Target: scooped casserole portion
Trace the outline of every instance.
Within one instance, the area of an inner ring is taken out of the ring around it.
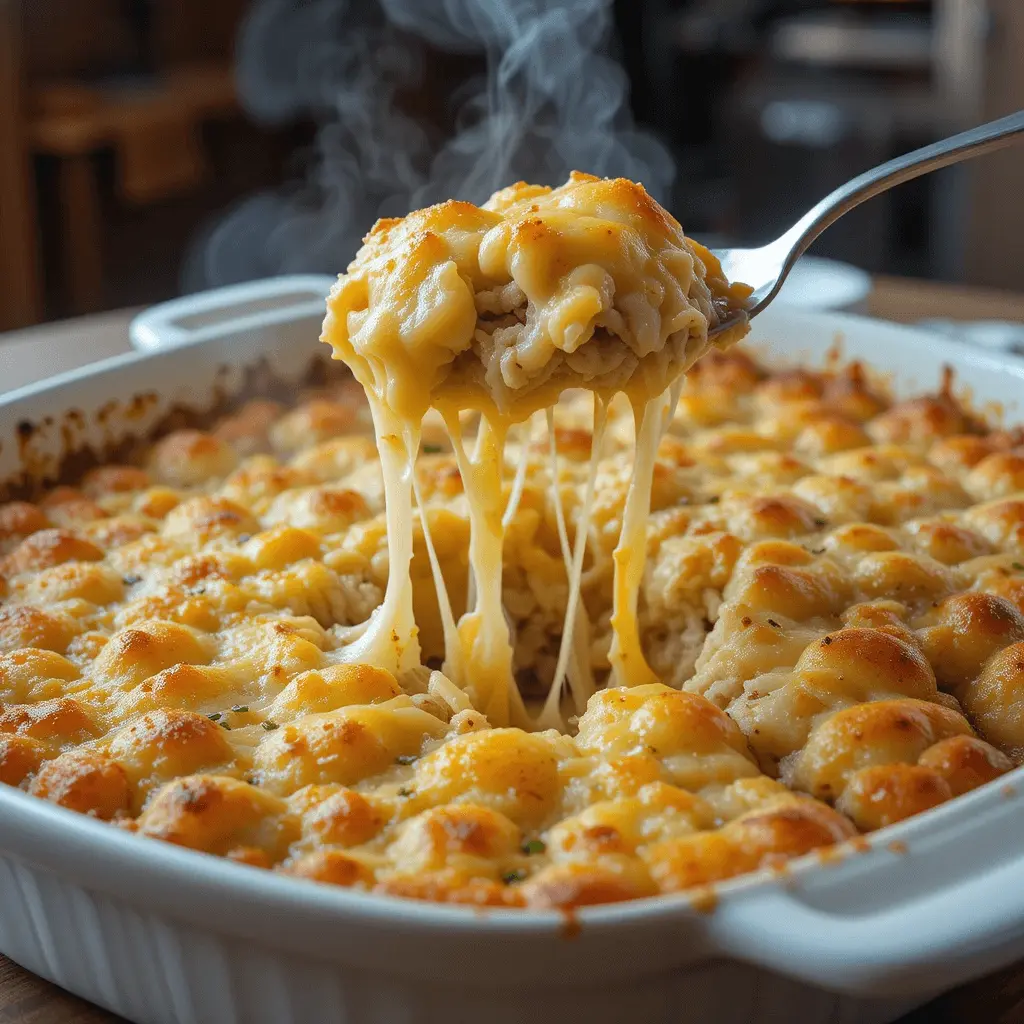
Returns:
[[[568,908],[696,889],[845,841],[941,804],[1011,770],[1024,748],[1024,435],[988,427],[957,402],[947,380],[938,393],[898,402],[859,365],[771,370],[742,348],[715,349],[670,382],[646,424],[635,396],[560,391],[560,401],[504,422],[488,403],[418,410],[415,431],[400,438],[406,461],[388,463],[389,434],[355,382],[302,394],[294,407],[254,399],[207,430],[178,430],[155,442],[140,465],[105,465],[35,501],[0,504],[0,782],[145,836],[312,881],[413,898],[491,906]],[[495,570],[505,644],[481,654],[482,602],[495,577],[480,578],[481,530],[502,536]],[[638,558],[621,553],[638,458],[654,437]],[[389,472],[410,492],[406,562],[396,570],[394,509],[385,502]],[[389,584],[402,571],[393,635],[379,628]],[[473,503],[484,478],[496,489],[484,514]],[[707,332],[711,305],[685,328]],[[497,679],[513,691],[496,703]]]

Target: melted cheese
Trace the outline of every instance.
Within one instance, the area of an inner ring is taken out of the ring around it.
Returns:
[[[616,685],[635,686],[658,681],[646,661],[641,647],[637,615],[637,604],[646,558],[647,521],[649,514],[655,459],[665,425],[669,396],[667,392],[649,400],[641,407],[633,406],[636,436],[634,468],[626,499],[619,542],[613,554],[615,568],[612,622],[613,642],[609,657]]]
[[[523,450],[520,455],[509,498],[502,518],[503,526],[506,530],[514,518],[519,507],[525,485],[528,463],[525,448],[530,436],[530,421],[528,420],[520,429],[522,430]]]
[[[458,672],[457,679],[469,693],[476,707],[495,723],[505,723],[511,719],[525,725],[525,710],[512,677],[512,648],[502,602],[503,541],[504,535],[501,479],[505,434],[485,417],[479,427],[477,449],[472,459],[467,456],[458,420],[446,420],[466,491],[471,527],[469,556],[475,587],[475,604],[458,623],[459,652],[447,654],[446,663]]]
[[[581,714],[594,690],[593,674],[587,649],[586,619],[580,606],[580,593],[584,559],[593,510],[597,472],[602,452],[608,413],[607,403],[595,395],[591,451],[583,504],[578,517],[571,563],[567,566],[569,590],[561,644],[555,672],[548,698],[538,722],[543,727],[554,727],[561,722],[560,709],[562,684],[571,664],[573,669],[570,681],[576,714]],[[562,509],[560,495],[557,500],[557,508]],[[557,474],[557,464],[552,467],[553,474]],[[549,426],[553,440],[555,431]],[[556,496],[560,494],[556,486]]]
[[[383,472],[389,555],[389,576],[383,602],[353,641],[344,650],[344,658],[352,663],[366,662],[385,668],[397,674],[410,670],[420,664],[417,627],[414,621],[410,570],[413,554],[413,523],[412,490],[413,464],[419,445],[419,424],[402,420],[380,401],[369,395]]]
[[[414,668],[419,652],[411,595],[413,465],[423,419],[431,407],[442,415],[457,459],[470,515],[471,606],[456,625],[445,611],[449,603],[430,537],[426,541],[445,631],[445,669],[493,724],[531,724],[513,677],[513,647],[502,604],[502,560],[505,530],[521,498],[522,469],[506,506],[501,508],[505,442],[511,426],[546,408],[551,442],[551,488],[558,497],[558,462],[551,408],[567,387],[585,387],[604,400],[623,390],[637,409],[636,461],[616,554],[612,661],[615,679],[626,686],[654,681],[641,652],[636,614],[645,557],[645,535],[655,454],[668,417],[669,388],[709,346],[709,330],[730,315],[738,325],[716,342],[721,346],[745,333],[744,290],[727,285],[712,255],[686,239],[678,223],[633,182],[576,175],[556,190],[522,185],[498,193],[482,208],[453,201],[413,213],[401,220],[379,221],[330,296],[323,336],[366,390],[381,451],[389,549],[389,574],[383,604],[344,655],[402,672]],[[571,553],[561,499],[555,501],[559,540],[571,588],[558,671],[541,720],[564,725],[559,713],[562,678],[568,673],[578,713],[593,690],[593,674],[584,644],[578,595],[593,489],[590,485],[576,552]],[[482,413],[472,456],[466,452],[460,416],[468,408]]]
[[[546,412],[551,502],[555,510],[556,524],[561,554],[569,585],[569,592],[559,654],[560,670],[556,664],[556,673],[538,723],[540,727],[562,727],[564,723],[560,713],[562,683],[565,673],[569,678],[577,713],[581,713],[589,697],[594,691],[592,670],[585,652],[574,646],[574,639],[581,636],[585,627],[578,605],[581,568],[578,573],[574,571],[575,553],[570,548],[562,491],[554,414],[554,408],[549,408]],[[584,532],[576,539],[586,545],[586,521],[591,513],[585,502],[578,529]],[[592,450],[591,465],[596,463],[595,454]],[[596,437],[596,412],[595,408],[595,434],[591,437]],[[580,551],[581,560],[585,548]]]

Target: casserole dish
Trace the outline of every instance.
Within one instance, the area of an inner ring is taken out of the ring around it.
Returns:
[[[428,1021],[622,1020],[888,1020],[943,989],[1024,956],[1024,818],[1018,805],[1022,779],[1017,771],[952,803],[771,876],[749,876],[723,884],[701,898],[663,897],[565,914],[486,911],[413,903],[301,883],[131,836],[0,786],[0,950],[33,971],[132,1020],[149,1022]],[[108,450],[156,425],[177,407],[211,408],[244,389],[259,369],[282,383],[298,382],[317,353],[319,314],[283,281],[184,300],[148,313],[134,327],[149,352],[123,357],[10,394],[0,404],[0,480],[57,475],[63,455],[86,446]],[[821,362],[842,335],[844,353],[893,375],[896,391],[933,386],[941,363],[953,363],[977,402],[1000,402],[1011,419],[1024,379],[1024,365],[966,350],[907,329],[854,318],[782,311],[759,318],[753,336],[776,360]]]

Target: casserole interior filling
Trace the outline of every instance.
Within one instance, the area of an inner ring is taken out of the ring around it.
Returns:
[[[359,381],[305,393],[293,408],[255,399],[207,430],[177,430],[155,443],[141,466],[105,465],[35,501],[0,504],[0,782],[147,836],[306,879],[415,898],[498,906],[573,907],[694,889],[833,845],[938,805],[1011,770],[1024,743],[1024,436],[988,427],[962,407],[946,382],[938,393],[896,403],[858,364],[774,372],[709,330],[743,303],[713,263],[637,186],[576,176],[560,190],[513,186],[481,208],[449,203],[377,227],[331,296],[324,335]]]

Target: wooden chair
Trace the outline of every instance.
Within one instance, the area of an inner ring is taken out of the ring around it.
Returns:
[[[203,122],[234,116],[238,110],[231,67],[221,64],[178,67],[144,84],[86,85],[74,82],[54,82],[33,90],[27,134],[32,152],[56,158],[61,229],[60,262],[72,314],[90,312],[101,306],[103,285],[101,214],[96,174],[98,153],[109,150],[115,155],[119,199],[134,205],[159,201],[200,185],[206,167],[199,133]]]
[[[198,188],[207,174],[201,135],[203,123],[235,117],[237,110],[230,45],[247,0],[191,0],[0,0],[0,331],[45,319],[35,157],[47,157],[55,163],[58,212],[56,250],[66,313],[81,314],[101,307],[104,295],[103,246],[105,238],[98,177],[102,155],[114,157],[117,200],[127,206],[149,205]],[[147,71],[130,78],[117,73],[126,69]]]

